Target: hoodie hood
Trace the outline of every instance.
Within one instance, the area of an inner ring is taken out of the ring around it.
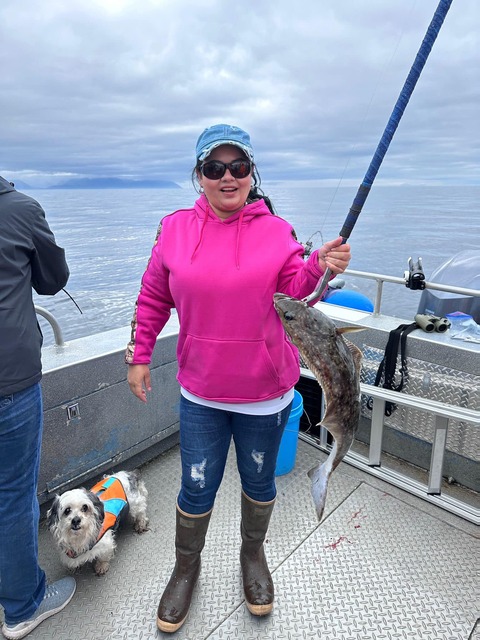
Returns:
[[[256,216],[273,215],[266,205],[262,198],[252,203],[246,205],[226,219],[220,219],[214,212],[210,206],[206,197],[203,193],[194,205],[194,210],[198,219],[200,228],[198,241],[190,259],[193,261],[195,256],[200,249],[206,228],[207,224],[236,225],[237,229],[235,248],[235,262],[238,270],[240,268],[239,257],[239,252],[242,227],[249,224]]]
[[[10,182],[5,179],[1,176],[0,177],[0,195],[14,191],[15,191],[15,189]]]

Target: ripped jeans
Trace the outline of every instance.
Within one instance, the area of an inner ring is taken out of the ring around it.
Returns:
[[[247,415],[208,407],[192,402],[181,396],[180,403],[180,443],[182,470],[182,481],[178,501],[179,508],[189,514],[195,515],[207,513],[213,506],[217,492],[222,480],[232,436],[235,444],[237,463],[243,491],[248,497],[260,502],[268,502],[276,497],[275,475],[276,461],[284,428],[288,420],[293,402],[280,412],[270,415]]]

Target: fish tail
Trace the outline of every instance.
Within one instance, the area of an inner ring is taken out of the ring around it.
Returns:
[[[311,492],[318,518],[321,522],[325,506],[327,494],[328,482],[332,469],[332,465],[336,457],[337,449],[337,443],[335,440],[332,449],[327,459],[322,463],[313,467],[307,474],[312,481]]]
[[[328,479],[327,467],[326,463],[316,466],[309,471],[308,474],[312,482],[311,489],[311,493],[319,521],[321,520],[326,502]]]

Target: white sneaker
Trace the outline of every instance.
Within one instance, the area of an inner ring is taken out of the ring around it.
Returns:
[[[43,621],[62,610],[71,601],[76,589],[76,583],[73,577],[66,577],[47,586],[43,600],[31,618],[15,625],[2,624],[2,634],[9,640],[18,640],[25,637]]]

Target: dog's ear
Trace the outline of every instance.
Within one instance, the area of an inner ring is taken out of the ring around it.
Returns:
[[[60,498],[58,494],[54,498],[51,508],[47,511],[47,523],[48,529],[52,529],[58,524],[59,520]]]
[[[87,491],[87,494],[92,503],[96,519],[101,524],[103,523],[105,515],[104,510],[104,505],[98,496],[98,495],[90,491]]]
[[[140,473],[138,469],[134,469],[134,470],[127,472],[127,477],[130,484],[130,486],[133,492],[138,493],[139,489]]]

